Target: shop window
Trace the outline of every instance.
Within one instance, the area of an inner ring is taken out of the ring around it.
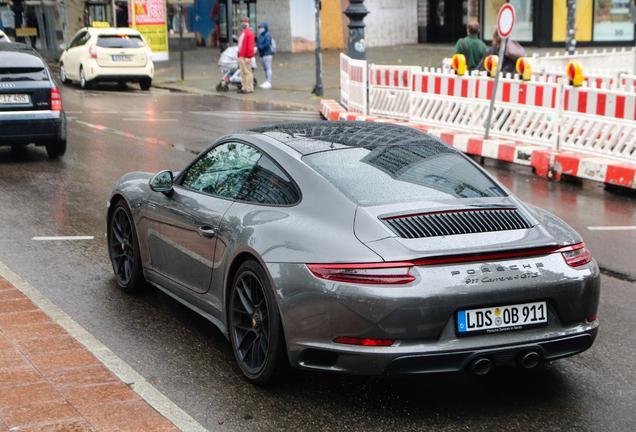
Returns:
[[[633,0],[594,0],[594,14],[593,41],[630,41],[634,40],[634,25],[630,20],[630,9],[634,2]]]
[[[182,15],[181,19],[183,28],[183,34],[193,33],[196,32],[195,19],[195,6],[193,2],[189,4],[182,4]],[[167,7],[167,23],[168,33],[171,35],[179,35],[178,16],[179,4],[171,3],[166,5]]]

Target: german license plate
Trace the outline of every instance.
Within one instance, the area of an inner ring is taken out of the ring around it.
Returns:
[[[4,94],[0,95],[0,104],[19,104],[30,103],[30,99],[29,95],[23,94]]]
[[[112,58],[113,61],[132,61],[132,56],[128,55],[113,55]]]
[[[477,309],[461,311],[457,312],[457,328],[458,334],[462,336],[467,335],[502,332],[522,329],[530,327],[539,326],[547,324],[547,307],[546,302],[532,303]]]

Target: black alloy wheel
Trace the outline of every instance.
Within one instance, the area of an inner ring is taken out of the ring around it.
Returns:
[[[124,200],[120,200],[115,206],[109,221],[108,234],[108,247],[109,255],[118,284],[123,291],[131,292],[139,288],[143,280],[143,271],[141,267],[141,261],[136,231],[131,213],[127,205]]]
[[[230,337],[235,356],[244,375],[249,382],[258,385],[263,385],[271,383],[276,374],[286,362],[286,356],[284,340],[280,316],[269,280],[261,266],[256,261],[246,261],[239,269],[233,283],[230,302]]]

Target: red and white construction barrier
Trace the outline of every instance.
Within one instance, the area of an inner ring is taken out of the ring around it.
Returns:
[[[550,178],[560,178],[565,175],[588,179],[631,188],[636,188],[636,163],[631,164],[589,155],[564,151],[557,151],[534,145],[527,145],[507,140],[497,139],[484,140],[483,136],[458,132],[409,122],[402,122],[392,119],[387,119],[339,110],[336,115],[334,111],[328,111],[328,107],[340,106],[335,100],[322,100],[321,105],[321,112],[326,112],[330,117],[325,116],[326,119],[384,122],[396,123],[404,126],[421,130],[437,137],[465,153],[533,167],[538,176]]]
[[[351,111],[366,114],[367,110],[367,62],[363,60],[354,60],[342,53],[340,55],[340,75],[341,97],[341,103]]]
[[[369,69],[369,114],[374,115],[380,115],[392,118],[407,119],[409,114],[409,99],[411,78],[413,73],[421,71],[421,67],[403,66],[393,66],[371,65]]]

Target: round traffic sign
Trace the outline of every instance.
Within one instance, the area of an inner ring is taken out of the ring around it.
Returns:
[[[513,5],[507,2],[501,9],[498,16],[497,25],[498,32],[501,38],[505,38],[509,37],[514,25],[515,17],[515,11]]]

